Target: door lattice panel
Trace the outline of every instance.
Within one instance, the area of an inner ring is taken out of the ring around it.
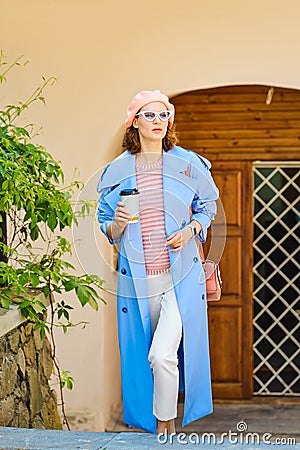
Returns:
[[[300,395],[300,289],[299,284],[300,262],[300,162],[295,163],[275,162],[254,163],[254,342],[254,394],[259,395],[277,395],[296,396]]]

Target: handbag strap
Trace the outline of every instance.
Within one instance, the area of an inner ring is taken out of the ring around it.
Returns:
[[[202,264],[204,264],[206,260],[205,257],[203,246],[201,242],[199,242],[199,241],[196,237],[194,238],[198,249],[199,254]]]
[[[204,251],[202,243],[201,243],[196,239],[197,244],[200,257],[202,263],[205,263],[205,258]]]

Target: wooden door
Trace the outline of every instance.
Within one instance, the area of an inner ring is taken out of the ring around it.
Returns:
[[[268,86],[228,86],[187,92],[172,98],[176,111],[176,125],[179,132],[181,145],[206,157],[212,162],[212,172],[219,188],[227,219],[227,242],[221,264],[223,283],[223,296],[219,303],[209,305],[211,360],[214,398],[248,398],[253,394],[252,303],[253,282],[252,247],[253,220],[252,209],[252,165],[254,161],[261,160],[275,161],[282,160],[299,160],[300,112],[300,91],[277,87],[273,90]]]
[[[213,162],[213,175],[220,192],[220,197],[226,214],[227,232],[225,248],[220,264],[221,272],[223,276],[223,293],[220,302],[209,302],[209,323],[212,377],[214,398],[246,398],[251,397],[253,390],[252,375],[253,371],[252,332],[252,190],[252,164],[248,162]]]

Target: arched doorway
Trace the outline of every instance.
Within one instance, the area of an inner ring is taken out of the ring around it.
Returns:
[[[221,302],[209,304],[210,339],[214,398],[249,398],[255,395],[300,396],[300,353],[299,246],[300,112],[300,91],[262,86],[230,86],[190,92],[176,96],[172,100],[176,108],[176,121],[181,145],[202,154],[212,161],[214,177],[219,188],[227,220],[227,241],[221,264],[223,279],[223,294]]]

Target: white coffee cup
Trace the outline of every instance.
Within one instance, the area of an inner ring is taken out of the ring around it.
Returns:
[[[130,212],[130,216],[129,221],[131,223],[138,222],[139,218],[138,219],[139,209],[139,193],[138,189],[134,188],[132,189],[125,189],[121,191],[120,192],[121,201],[123,202],[126,209]]]

